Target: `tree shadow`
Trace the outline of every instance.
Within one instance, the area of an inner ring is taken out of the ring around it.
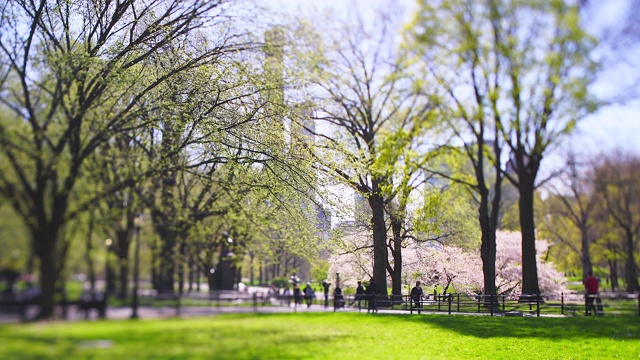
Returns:
[[[481,338],[507,337],[520,338],[543,338],[549,340],[597,338],[614,339],[618,338],[631,339],[640,339],[640,322],[637,317],[620,317],[598,318],[594,317],[574,318],[531,318],[527,317],[519,318],[514,318],[479,316],[475,317],[456,315],[451,316],[439,315],[425,315],[423,316],[410,316],[405,318],[407,322],[422,323],[436,326],[442,329],[465,335]]]

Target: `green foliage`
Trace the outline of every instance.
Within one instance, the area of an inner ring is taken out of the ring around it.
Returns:
[[[423,205],[416,210],[415,229],[421,234],[419,238],[423,240],[434,239],[449,245],[454,245],[468,249],[474,249],[479,246],[480,236],[479,225],[477,219],[477,210],[469,197],[469,193],[465,190],[464,186],[453,184],[451,186],[440,189],[431,187],[423,191]]]
[[[277,288],[284,288],[289,285],[288,281],[290,281],[285,277],[279,276],[281,277],[276,277],[271,280],[271,285],[275,286]]]
[[[330,265],[328,262],[321,260],[317,260],[313,265],[311,269],[311,278],[317,283],[321,283],[323,280],[328,279]]]
[[[0,325],[0,335],[3,340],[0,357],[4,359],[65,359],[88,358],[98,359],[133,358],[173,359],[178,358],[201,359],[291,359],[295,358],[316,359],[338,358],[345,359],[380,358],[409,359],[423,358],[474,359],[547,358],[632,358],[637,355],[640,326],[635,317],[573,318],[519,318],[430,315],[371,315],[360,313],[290,313],[254,315],[222,315],[211,318],[189,319],[126,321],[105,321],[19,325]]]

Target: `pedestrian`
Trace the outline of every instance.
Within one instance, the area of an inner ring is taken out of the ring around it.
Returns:
[[[291,294],[288,284],[283,291],[282,296],[282,298],[286,304],[290,306],[291,298]],[[282,301],[281,302],[282,304]]]
[[[416,285],[411,289],[411,298],[413,302],[415,307],[419,309],[417,310],[420,311],[421,305],[421,299],[423,298],[424,294],[423,290],[421,287],[421,283],[420,281],[416,281]]]
[[[324,292],[324,305],[326,309],[329,305],[329,290],[331,283],[329,283],[327,279],[325,279],[322,284]]]
[[[315,292],[312,287],[310,282],[308,282],[307,281],[306,286],[304,289],[304,296],[308,307],[310,307],[315,297]]]
[[[584,282],[585,287],[586,307],[586,314],[591,316],[590,308],[595,316],[597,311],[594,301],[596,299],[598,292],[598,280],[593,275],[591,271],[589,271],[586,278]]]
[[[357,285],[355,297],[353,301],[351,302],[349,306],[353,306],[353,305],[356,301],[358,302],[358,306],[360,309],[360,303],[365,297],[365,290],[362,284],[362,281],[357,281]]]
[[[367,298],[368,302],[368,313],[371,312],[377,312],[376,295],[376,284],[373,278],[371,278],[369,283],[365,291],[365,294]]]
[[[293,294],[294,300],[296,305],[302,303],[302,300],[303,296],[300,288],[298,284],[295,284],[293,290]]]

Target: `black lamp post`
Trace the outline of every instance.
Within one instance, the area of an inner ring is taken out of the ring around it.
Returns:
[[[138,309],[139,271],[139,263],[140,241],[140,230],[142,225],[143,219],[143,214],[139,214],[134,218],[135,238],[134,263],[133,295],[132,304],[132,312],[131,319],[138,319]]]
[[[111,278],[110,275],[111,270],[110,269],[110,254],[112,242],[112,239],[109,238],[105,240],[106,249],[105,270],[105,286],[104,290],[105,296],[109,294],[110,291],[109,286]]]

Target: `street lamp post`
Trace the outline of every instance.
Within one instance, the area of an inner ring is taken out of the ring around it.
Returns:
[[[104,291],[106,297],[109,293],[110,273],[110,252],[112,243],[112,239],[109,238],[105,240],[106,249],[105,270],[105,287]]]
[[[143,214],[139,214],[134,218],[135,238],[134,263],[133,295],[132,304],[132,312],[131,319],[138,319],[138,309],[139,271],[139,262],[140,240],[140,231],[142,224],[143,218]]]

